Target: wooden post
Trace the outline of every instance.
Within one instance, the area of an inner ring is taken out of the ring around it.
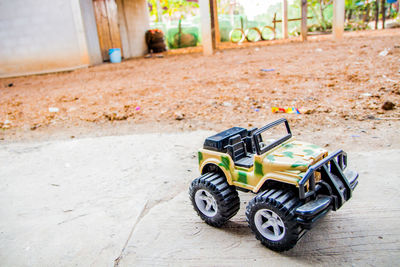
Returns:
[[[286,39],[288,38],[288,4],[287,0],[282,0],[282,30],[283,38]]]
[[[307,39],[307,31],[308,33],[307,24],[307,0],[301,0],[301,35],[302,41],[306,41]]]
[[[345,1],[346,0],[334,0],[333,15],[333,33],[334,39],[338,40],[343,38],[344,27]]]
[[[216,49],[220,41],[220,33],[219,28],[218,15],[217,0],[210,0],[210,4],[211,24],[211,28],[212,38],[213,48]]]
[[[379,1],[377,1],[379,0],[375,1],[376,6],[375,7],[375,13],[376,11],[375,16],[375,29],[378,29],[379,15]]]
[[[382,21],[382,29],[385,29],[385,17],[386,5],[385,7],[386,0],[381,0],[381,5]]]
[[[210,5],[210,0],[200,0],[199,2],[200,6],[201,26],[202,39],[203,53],[205,55],[212,55],[213,53],[212,35],[211,30],[211,26]]]
[[[95,14],[99,39],[100,46],[102,53],[103,60],[109,60],[109,56],[108,51],[112,48],[121,48],[122,51],[121,39],[118,22],[118,15],[116,2],[113,0],[94,0],[93,3]]]
[[[367,22],[368,23],[370,19],[369,13],[370,11],[370,7],[371,6],[367,5],[364,17],[364,22]]]

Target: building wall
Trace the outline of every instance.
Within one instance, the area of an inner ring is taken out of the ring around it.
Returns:
[[[91,65],[98,64],[103,62],[100,48],[96,22],[93,6],[92,0],[80,0],[80,5],[83,25],[84,27],[87,48],[89,55],[89,60]]]
[[[91,7],[87,0],[82,3],[78,0],[0,0],[0,77],[57,71],[72,69],[98,63],[98,54],[100,50],[96,51],[96,41],[98,46],[97,32],[93,21],[94,17],[86,17]],[[88,35],[87,31],[95,34]]]
[[[145,33],[150,27],[150,20],[147,2],[146,0],[116,0],[118,10],[120,30],[122,46],[124,53],[124,58],[138,57],[142,56],[147,53],[147,46],[145,42]]]

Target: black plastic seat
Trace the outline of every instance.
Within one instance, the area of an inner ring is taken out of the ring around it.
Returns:
[[[248,154],[247,156],[239,160],[235,161],[235,165],[247,168],[251,168],[253,166],[254,162],[254,154]]]
[[[235,165],[247,168],[249,168],[254,165],[253,164],[253,159],[254,155],[252,154],[248,154],[247,151],[245,143],[242,140],[240,135],[239,134],[234,136],[229,139],[229,144],[227,147],[227,152],[231,157],[235,164]]]

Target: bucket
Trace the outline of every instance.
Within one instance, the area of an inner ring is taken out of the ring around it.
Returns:
[[[119,48],[112,48],[111,50],[110,48],[108,53],[110,58],[110,62],[113,63],[120,63],[121,61],[121,49]]]

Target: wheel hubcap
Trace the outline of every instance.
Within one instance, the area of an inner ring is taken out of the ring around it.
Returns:
[[[284,237],[285,233],[285,226],[282,220],[276,213],[271,210],[267,209],[261,209],[256,212],[254,219],[257,230],[266,238],[272,241],[278,241],[282,239]]]
[[[212,217],[216,215],[218,210],[216,201],[212,194],[207,191],[208,190],[201,189],[196,192],[195,197],[195,201],[198,208],[203,214],[209,217]]]

